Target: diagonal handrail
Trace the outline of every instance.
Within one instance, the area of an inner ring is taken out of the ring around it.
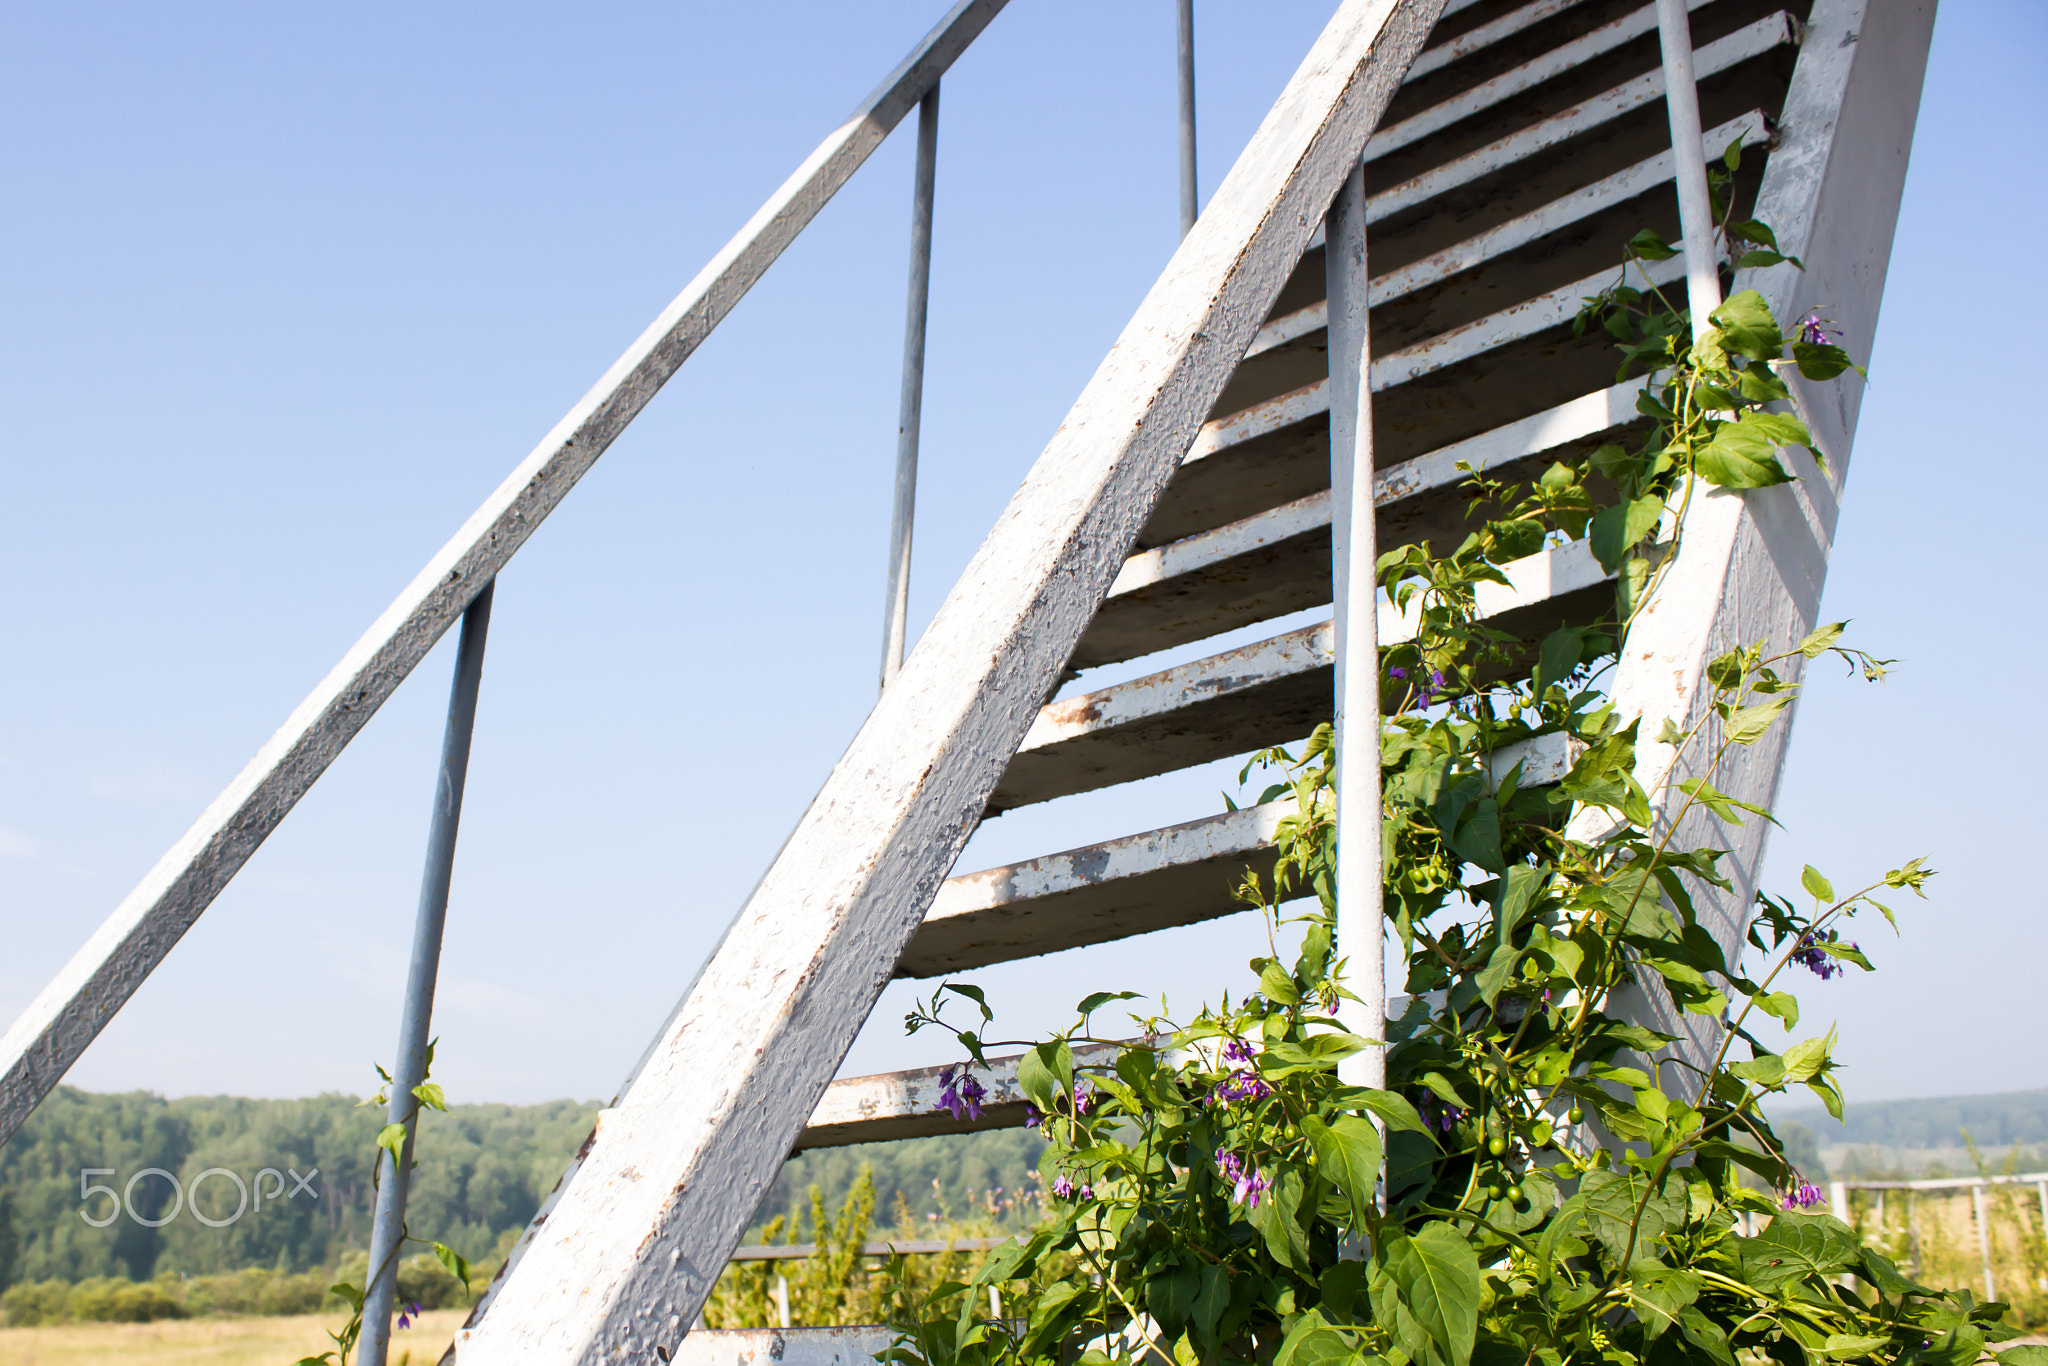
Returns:
[[[0,1039],[0,1142],[5,1142],[391,694],[647,403],[1003,7],[1008,0],[961,0],[837,129],[832,132],[461,527],[177,843],[167,852]]]
[[[457,1336],[456,1358],[501,1363],[644,1360],[669,1354],[700,1306],[975,825],[997,782],[1172,476],[1350,171],[1446,0],[1345,0],[1077,402],[659,1036],[620,1101],[607,1111],[479,1323]]]

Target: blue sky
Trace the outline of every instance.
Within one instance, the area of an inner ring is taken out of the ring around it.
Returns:
[[[918,3],[663,6],[47,7],[16,12],[0,62],[5,169],[0,596],[0,1015],[18,1012],[488,491],[937,14]],[[908,207],[909,129],[882,148],[525,549],[499,583],[437,1016],[442,1074],[456,1100],[607,1096],[676,999],[872,702],[881,614]],[[2043,740],[2019,721],[2042,657],[2026,553],[2039,539],[2024,492],[2042,455],[2023,325],[2047,303],[2039,273],[2006,265],[2048,205],[2012,153],[2048,135],[2039,68],[2048,15],[2020,0],[1952,0],[1942,11],[1878,337],[1848,339],[1873,366],[1825,610],[1902,667],[1882,690],[1818,674],[1798,719],[1771,868],[1782,889],[1812,860],[1841,885],[1923,852],[1943,871],[1896,941],[1870,926],[1881,974],[1806,990],[1808,1025],[1841,1019],[1851,1096],[1894,1097],[2047,1086],[2036,981],[2048,938],[2027,856]],[[1176,242],[1170,4],[1016,0],[945,81],[913,628],[927,619]],[[370,1059],[391,1054],[453,637],[391,702],[72,1072],[88,1088],[278,1095],[367,1088]],[[979,974],[1015,1029],[1041,1028],[1095,986],[1166,990],[1181,1004],[1235,985],[1260,932],[1237,920]],[[1197,4],[1204,194],[1211,190],[1327,17],[1322,3]],[[1210,813],[1235,775],[1222,765],[991,822],[967,856],[981,866]],[[938,1040],[901,1040],[899,985],[847,1061],[852,1071],[938,1060]]]

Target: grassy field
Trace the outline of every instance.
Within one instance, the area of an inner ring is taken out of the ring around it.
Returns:
[[[0,1328],[0,1366],[98,1366],[120,1362],[128,1366],[284,1366],[332,1346],[326,1334],[335,1321],[316,1316],[152,1322],[145,1324],[83,1324],[48,1327]],[[392,1361],[427,1366],[439,1359],[467,1314],[462,1308],[427,1312],[414,1327],[394,1334]]]

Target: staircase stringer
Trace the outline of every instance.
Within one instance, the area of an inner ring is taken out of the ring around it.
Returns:
[[[1667,577],[1630,631],[1612,692],[1618,716],[1642,718],[1636,775],[1652,797],[1662,831],[1685,797],[1661,785],[1706,774],[1704,761],[1721,742],[1711,723],[1681,756],[1654,739],[1665,717],[1688,732],[1712,704],[1705,667],[1729,649],[1762,642],[1770,652],[1787,650],[1815,628],[1862,395],[1862,380],[1853,374],[1816,386],[1788,371],[1795,407],[1828,457],[1825,471],[1804,451],[1786,450],[1795,483],[1755,491],[1697,488]],[[1734,289],[1757,288],[1788,332],[1812,310],[1841,325],[1851,348],[1865,354],[1875,329],[1909,153],[1935,7],[1931,0],[1815,0],[1754,214],[1774,228],[1784,251],[1811,264],[1737,272]],[[1679,822],[1675,847],[1725,847],[1728,891],[1693,883],[1695,907],[1732,966],[1739,962],[1771,827],[1761,819],[1731,827],[1696,805]],[[1769,809],[1774,803],[1791,734],[1791,713],[1754,745],[1733,747],[1711,781],[1730,796]],[[1616,1000],[1621,1012],[1683,1040],[1682,1055],[1701,1062],[1721,1045],[1721,1020],[1676,1011],[1665,994],[1631,987]],[[1795,656],[1778,673],[1797,682],[1806,661]]]

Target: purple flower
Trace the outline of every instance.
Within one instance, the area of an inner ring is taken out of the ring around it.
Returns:
[[[1084,1183],[1079,1189],[1079,1198],[1083,1200],[1092,1200],[1095,1195],[1090,1184]]]
[[[1052,1188],[1053,1195],[1061,1199],[1069,1198],[1073,1194],[1074,1186],[1067,1174],[1063,1172],[1056,1178]]]
[[[422,1312],[422,1306],[417,1302],[410,1302],[399,1314],[396,1325],[399,1329],[408,1328],[414,1318],[418,1317]]]
[[[1233,1100],[1259,1100],[1271,1094],[1271,1087],[1250,1070],[1238,1070],[1215,1085],[1210,1096],[1211,1103],[1226,1106]]]
[[[1039,1127],[1045,1116],[1035,1105],[1027,1103],[1025,1111],[1027,1129],[1035,1129]]]
[[[1825,952],[1821,942],[1813,933],[1806,933],[1790,956],[1790,961],[1806,968],[1825,981],[1845,973],[1845,969]],[[1849,946],[1851,950],[1858,950],[1859,946],[1853,942]]]
[[[1082,1077],[1075,1082],[1073,1096],[1074,1111],[1078,1115],[1086,1115],[1093,1102],[1095,1089],[1092,1082]]]
[[[952,1068],[948,1068],[940,1074],[941,1091],[939,1101],[933,1108],[948,1110],[957,1121],[964,1117],[978,1121],[982,1114],[982,1102],[986,1096],[986,1090],[970,1071],[963,1069],[957,1078]]]
[[[1216,1160],[1220,1172],[1233,1187],[1232,1202],[1257,1209],[1262,1194],[1271,1187],[1271,1180],[1255,1168],[1248,1169],[1236,1153],[1226,1151],[1217,1154]]]
[[[1802,1182],[1794,1189],[1783,1196],[1781,1200],[1781,1207],[1786,1210],[1805,1209],[1824,1203],[1824,1196],[1820,1189],[1811,1183]]]
[[[1253,1060],[1253,1054],[1248,1044],[1240,1039],[1232,1038],[1223,1049],[1223,1057],[1229,1061],[1249,1065]]]
[[[1838,329],[1831,326],[1833,320],[1823,319],[1816,311],[1812,311],[1799,324],[1799,341],[1813,345],[1822,345],[1831,344],[1844,334]]]

